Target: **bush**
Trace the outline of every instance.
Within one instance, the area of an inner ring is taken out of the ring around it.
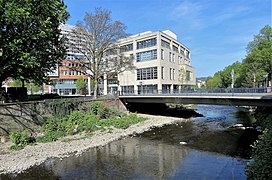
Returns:
[[[53,132],[50,132],[43,136],[41,136],[37,138],[37,142],[50,142],[55,141],[59,138],[65,136],[65,133],[62,131],[57,131]]]
[[[83,112],[79,111],[74,111],[69,117],[66,126],[66,131],[68,134],[72,134],[84,131],[93,131],[97,129],[96,126],[96,124],[99,119],[95,115],[91,114],[84,114]]]
[[[26,130],[19,132],[12,132],[10,136],[12,142],[16,145],[24,146],[28,144],[29,144],[30,136],[29,132]]]
[[[138,116],[134,113],[132,113],[126,116],[127,117],[117,118],[111,118],[104,120],[100,120],[97,124],[97,125],[102,126],[113,126],[113,127],[125,129],[129,127],[130,125],[135,124],[141,122],[145,120],[145,118],[140,117],[136,117]]]
[[[272,123],[271,118],[272,120],[271,108],[259,108],[259,106],[254,115],[256,119],[256,124],[262,127],[262,129],[265,129],[259,140],[256,141],[253,146],[252,155],[252,163],[247,169],[247,178],[250,179],[271,179],[272,175],[272,141],[271,142],[272,136]]]
[[[248,179],[270,179],[272,176],[272,170],[271,172],[272,166],[272,140],[271,142],[272,136],[272,130],[265,130],[264,133],[258,141],[254,143],[253,150],[253,159],[252,163],[249,168],[247,172],[247,175]]]
[[[109,111],[101,102],[93,102],[90,107],[90,113],[97,116],[100,119],[108,118],[109,114],[108,115]]]
[[[48,132],[63,131],[67,130],[65,129],[66,127],[67,118],[50,117],[49,117],[46,121],[44,125],[43,126],[44,129]]]
[[[35,142],[35,139],[31,137],[30,138],[30,133],[26,130],[18,132],[12,132],[10,135],[11,141],[15,144],[10,147],[11,150],[20,150],[24,148],[24,146],[25,146],[34,142]]]

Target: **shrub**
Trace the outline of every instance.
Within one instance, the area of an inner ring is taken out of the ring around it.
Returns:
[[[44,129],[48,132],[63,131],[65,131],[66,126],[67,118],[49,117],[46,121],[44,125],[43,126]]]
[[[65,133],[62,131],[57,131],[53,132],[50,132],[43,136],[41,136],[37,138],[37,142],[50,142],[55,141],[59,138],[65,136]]]
[[[265,130],[264,133],[259,140],[254,143],[253,150],[253,159],[252,163],[247,171],[247,175],[248,179],[270,179],[272,176],[272,170],[271,172],[272,166],[272,140],[271,142],[272,136],[272,130]]]
[[[30,135],[28,131],[26,130],[19,132],[12,132],[10,135],[11,140],[15,145],[24,146],[30,143]]]
[[[99,119],[103,119],[108,117],[109,116],[108,112],[109,113],[108,109],[100,102],[93,102],[90,107],[90,113],[97,116]]]
[[[72,134],[84,131],[93,131],[97,129],[96,124],[99,119],[95,115],[91,114],[84,114],[83,112],[79,111],[74,111],[69,117],[66,126],[66,131],[68,134]]]
[[[135,124],[141,122],[145,120],[145,118],[139,117],[134,113],[131,113],[125,117],[119,118],[111,118],[104,120],[100,120],[97,124],[97,125],[102,126],[112,126],[118,128],[126,129],[127,128],[132,124]]]

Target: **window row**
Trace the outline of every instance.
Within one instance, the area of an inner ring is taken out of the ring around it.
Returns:
[[[137,80],[144,80],[153,79],[157,79],[157,67],[152,67],[148,68],[145,68],[137,69]]]
[[[121,53],[133,50],[133,44],[131,43],[132,44],[128,44],[120,47],[120,51]]]
[[[173,68],[170,68],[169,71],[169,79],[171,80],[175,80],[176,72],[177,71]],[[165,79],[165,68],[163,67],[161,67],[161,79]]]
[[[175,54],[171,52],[169,52],[169,61],[175,63]],[[161,59],[164,60],[165,58],[165,54],[164,49],[161,49]],[[183,60],[182,56],[177,56],[178,58],[178,64],[183,64]]]
[[[157,51],[156,49],[154,50],[147,51],[136,53],[136,60],[137,62],[141,62],[149,60],[157,59]]]
[[[157,39],[155,38],[151,38],[153,39],[150,39],[142,41],[137,42],[137,49],[140,49],[148,47],[155,46],[157,43]]]
[[[70,70],[71,71],[65,70],[61,70],[61,75],[64,76],[69,76],[67,75],[73,76],[77,76],[75,75],[80,76],[84,74],[80,71]]]

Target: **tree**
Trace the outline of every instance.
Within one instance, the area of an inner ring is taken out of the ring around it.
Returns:
[[[77,39],[78,42],[71,42],[73,46],[77,48],[80,53],[84,55],[84,58],[79,59],[85,66],[86,69],[89,70],[92,77],[94,81],[94,98],[97,98],[98,84],[99,79],[105,75],[110,76],[115,76],[128,69],[132,69],[133,67],[130,58],[125,57],[120,51],[120,47],[118,45],[118,40],[123,38],[127,36],[125,32],[125,28],[124,24],[119,21],[112,22],[111,17],[111,11],[99,8],[95,8],[95,13],[86,13],[85,17],[83,22],[78,22],[77,27],[73,29],[73,34]]]
[[[54,67],[61,62],[65,54],[66,47],[64,45],[64,38],[61,38],[60,33],[59,26],[61,23],[65,23],[69,15],[66,10],[66,6],[62,0],[41,0],[37,1],[29,0],[20,0],[16,1],[12,0],[0,0],[0,48],[3,53],[0,59],[1,64],[0,73],[0,85],[6,78],[11,77],[15,79],[20,79],[24,81],[28,81],[32,80],[36,84],[40,84],[49,80],[46,74],[54,69]]]
[[[76,88],[78,91],[82,91],[85,87],[85,82],[83,76],[82,76],[78,78],[76,82]]]
[[[247,56],[243,61],[243,71],[244,77],[243,82],[244,86],[248,86],[252,87],[253,81],[253,76],[255,76],[257,82],[258,81],[263,80],[265,76],[270,76],[271,78],[272,66],[272,30],[271,26],[268,25],[261,29],[259,34],[255,36],[254,35],[254,40],[248,44],[247,51],[248,52]]]

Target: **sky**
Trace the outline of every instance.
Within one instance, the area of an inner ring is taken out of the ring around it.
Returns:
[[[272,24],[272,16],[271,12],[272,4],[272,0],[63,0],[67,6],[67,10],[71,16],[67,23],[72,25],[76,25],[77,21],[82,21],[86,12],[94,12],[95,7],[99,7],[112,11],[111,17],[113,21],[119,20],[126,25],[128,34],[135,34],[151,30],[154,32],[159,30],[162,31],[168,29],[176,33],[179,41],[190,49],[191,53],[191,64],[196,70],[196,76],[199,77],[213,76],[214,73],[237,61],[241,61],[245,58],[247,45],[260,31],[264,26]]]

